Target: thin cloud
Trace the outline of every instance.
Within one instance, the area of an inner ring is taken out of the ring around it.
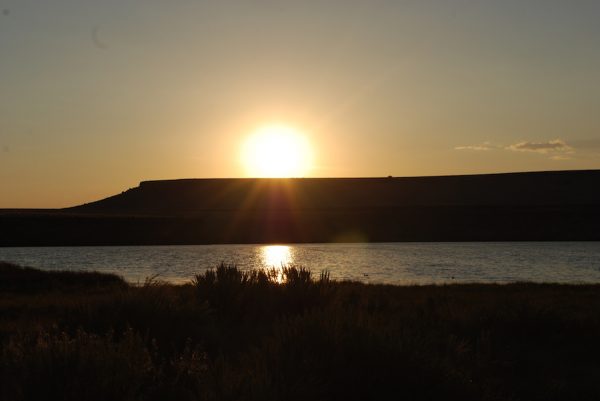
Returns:
[[[499,150],[521,152],[528,152],[548,155],[550,159],[558,161],[570,160],[572,159],[571,155],[575,154],[575,149],[571,146],[561,139],[555,139],[544,142],[539,142],[525,141],[516,143],[508,146],[495,144],[489,142],[485,142],[481,144],[467,145],[463,145],[454,147],[454,150],[463,151],[482,151]]]
[[[92,29],[91,34],[91,38],[93,43],[95,47],[101,50],[107,50],[108,46],[105,42],[101,40],[99,32],[100,30],[101,29],[97,26]]]
[[[520,142],[506,147],[507,150],[523,152],[532,152],[544,154],[553,153],[573,153],[573,148],[561,139],[556,139],[545,142]]]
[[[478,145],[469,145],[467,146],[457,146],[453,149],[458,150],[465,150],[482,151],[486,151],[491,150],[491,148],[486,146]]]
[[[558,161],[570,160],[573,159],[569,156],[561,155],[557,155],[550,157],[550,159]]]
[[[483,144],[473,145],[467,145],[457,146],[453,148],[456,150],[462,150],[481,151],[488,151],[497,148],[488,142],[484,142]]]

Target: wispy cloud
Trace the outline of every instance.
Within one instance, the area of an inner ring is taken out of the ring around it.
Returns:
[[[508,146],[495,144],[489,142],[485,142],[480,144],[455,146],[454,149],[461,151],[481,151],[500,150],[520,152],[528,152],[548,155],[553,160],[570,160],[572,155],[575,153],[575,149],[571,146],[561,139],[555,139],[544,142],[525,141],[516,143]]]
[[[481,151],[488,151],[493,149],[497,147],[493,145],[488,142],[484,142],[483,144],[471,145],[467,145],[457,146],[453,148],[456,150],[462,150]]]
[[[520,142],[506,147],[507,150],[515,151],[528,152],[533,152],[545,154],[552,153],[566,153],[568,154],[573,153],[573,148],[564,141],[560,139],[555,139],[545,142]]]
[[[573,159],[569,156],[563,155],[555,155],[550,157],[551,160],[561,161],[564,160],[569,160]]]

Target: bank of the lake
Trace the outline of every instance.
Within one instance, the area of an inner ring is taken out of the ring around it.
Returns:
[[[455,400],[591,400],[600,398],[600,286],[517,283],[504,285],[482,284],[431,286],[393,286],[331,281],[327,276],[311,277],[306,270],[290,268],[280,273],[245,272],[224,266],[197,276],[191,284],[179,286],[150,281],[141,286],[131,286],[115,275],[74,272],[47,272],[0,264],[0,400],[62,399],[67,400],[222,400],[229,399],[292,400],[370,399]]]

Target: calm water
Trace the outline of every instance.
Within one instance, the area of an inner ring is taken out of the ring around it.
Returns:
[[[516,243],[395,243],[361,244],[242,245],[156,246],[102,247],[64,247],[0,248],[0,260],[50,270],[60,269],[94,271],[117,273],[132,283],[143,282],[146,277],[158,274],[161,279],[179,283],[188,281],[196,274],[223,262],[234,263],[243,268],[260,268],[291,263],[303,265],[318,273],[326,268],[335,279],[349,279],[370,282],[402,284],[421,284],[455,282],[500,282],[523,281],[572,283],[600,283],[600,242]]]

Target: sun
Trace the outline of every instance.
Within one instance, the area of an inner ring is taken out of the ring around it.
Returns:
[[[247,176],[265,178],[304,177],[312,167],[313,153],[308,140],[301,132],[291,127],[280,125],[269,125],[257,129],[246,141],[242,147],[242,160]]]

